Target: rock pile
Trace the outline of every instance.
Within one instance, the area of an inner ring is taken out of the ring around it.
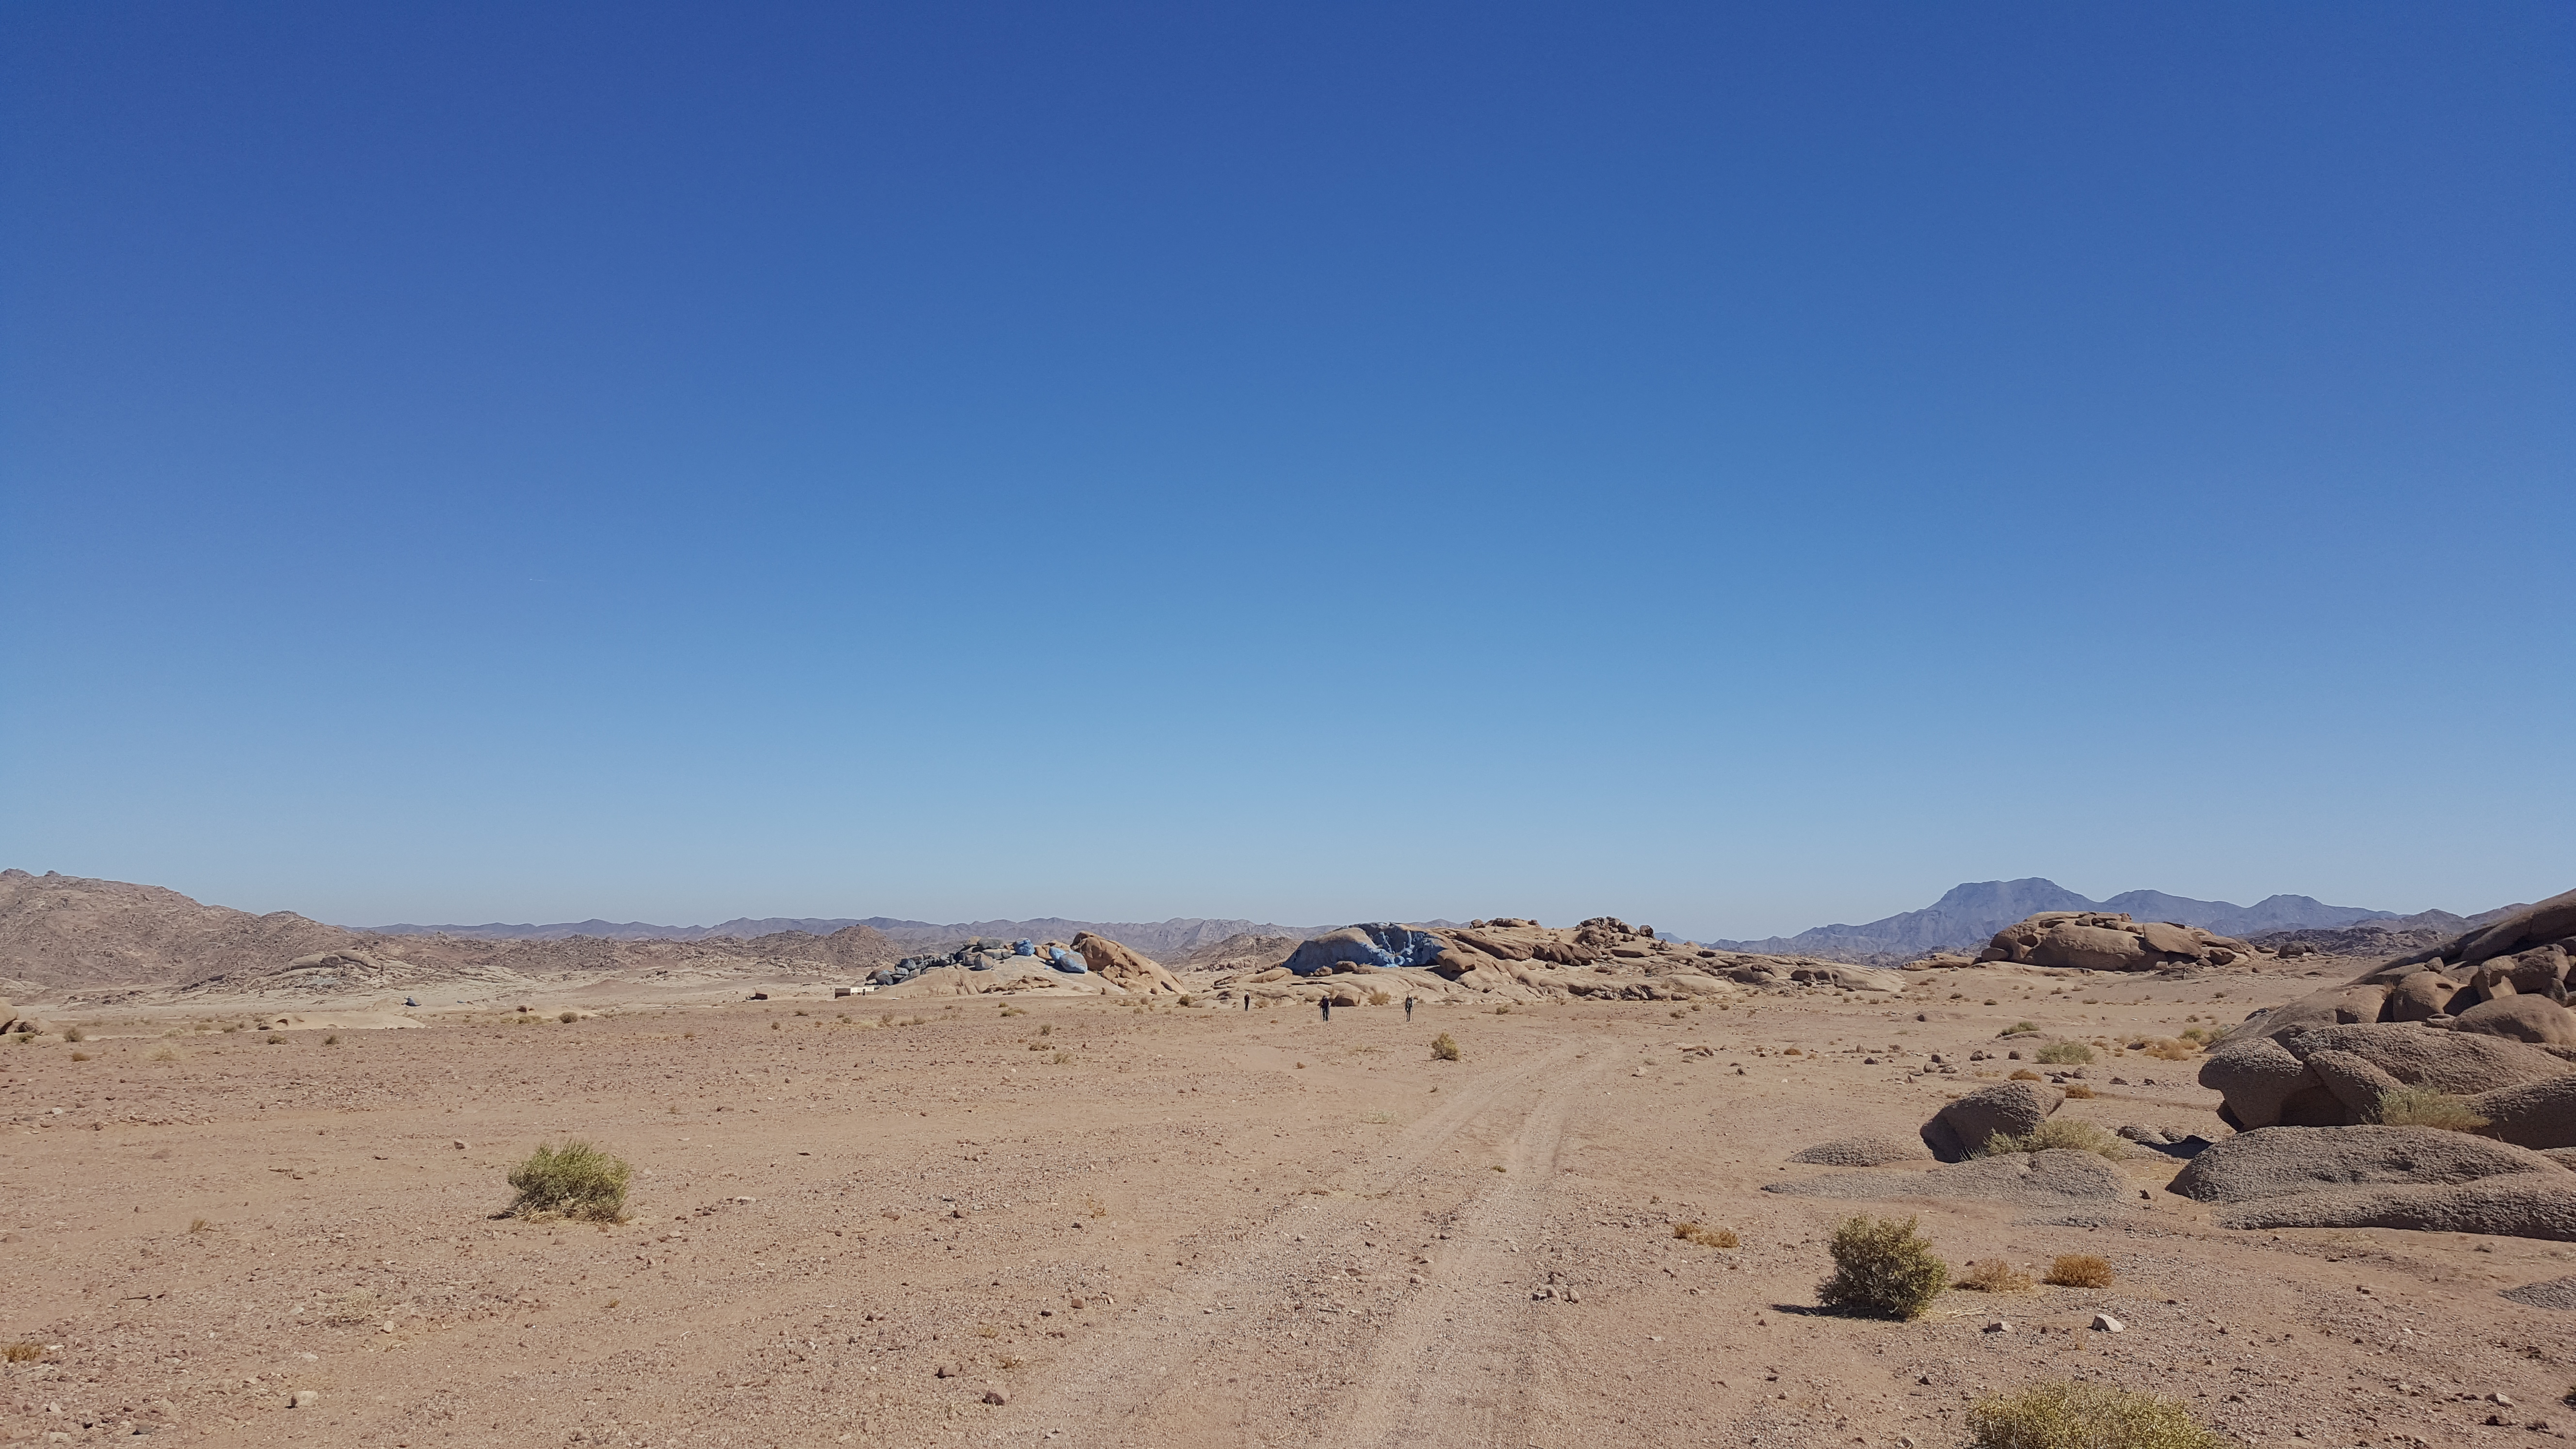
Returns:
[[[2002,961],[2057,968],[2126,971],[2229,966],[2252,958],[2255,949],[2243,941],[2171,922],[2137,922],[2126,913],[2047,911],[2034,914],[1996,934],[1975,961]]]
[[[52,1023],[31,1013],[21,1015],[8,999],[0,998],[0,1035],[17,1034],[47,1035],[54,1030]]]
[[[2036,1129],[2066,1101],[2064,1090],[2030,1081],[2007,1081],[1979,1089],[1948,1103],[1919,1130],[1923,1142],[1940,1161],[1956,1163],[1975,1155],[1993,1136],[2024,1137]]]
[[[1157,994],[1179,995],[1184,991],[1179,981],[1161,966],[1115,941],[1084,931],[1076,934],[1070,948],[1087,963],[1091,972],[1130,993],[1146,995]]]

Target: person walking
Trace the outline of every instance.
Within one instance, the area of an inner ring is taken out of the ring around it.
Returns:
[[[1319,999],[1322,1022],[1329,1023],[1332,1004],[1331,998],[1327,995]]]
[[[1412,1019],[1416,998],[1409,994],[1405,999],[1404,1004],[1406,1019],[1409,1024]]]

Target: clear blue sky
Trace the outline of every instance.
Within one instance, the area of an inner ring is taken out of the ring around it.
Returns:
[[[13,4],[0,35],[0,864],[155,882],[228,904],[349,922],[806,915],[1364,918],[1614,913],[1692,935],[1755,935],[1916,907],[1955,881],[2044,874],[2072,888],[2471,910],[2576,886],[2576,12],[2557,4],[1515,6],[394,5]]]

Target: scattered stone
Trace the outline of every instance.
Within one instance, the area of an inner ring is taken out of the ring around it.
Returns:
[[[2122,1321],[2106,1313],[2098,1313],[2093,1317],[2090,1327],[2095,1330],[2110,1333],[2118,1333],[2124,1331],[2125,1325]]]
[[[1000,1406],[1007,1404],[1007,1398],[1004,1392],[998,1388],[988,1388],[982,1393],[981,1400],[985,1405]]]
[[[317,1407],[320,1397],[317,1391],[307,1389],[293,1392],[290,1398],[290,1407],[298,1409]]]

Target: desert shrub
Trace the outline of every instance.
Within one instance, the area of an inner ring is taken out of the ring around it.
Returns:
[[[1194,994],[1184,993],[1178,999],[1178,1005],[1182,1007],[1191,1007],[1195,1005]],[[1380,998],[1375,1004],[1383,1004],[1383,993],[1378,993]]]
[[[31,1342],[19,1341],[0,1346],[0,1360],[13,1363],[34,1361],[42,1356],[42,1346]]]
[[[2204,1043],[2210,1039],[2212,1034],[2205,1028],[2198,1026],[2188,1026],[2177,1035],[2183,1039],[2198,1043]]]
[[[2009,1080],[2020,1080],[2035,1081],[2042,1080],[2041,1074],[2027,1068],[2021,1068],[2013,1071],[2010,1075]]]
[[[2198,1048],[2195,1043],[2171,1038],[2155,1038],[2146,1042],[2142,1049],[2146,1055],[2165,1061],[2181,1061],[2189,1059],[2197,1054]]]
[[[580,1019],[580,1014],[577,1010],[567,1009],[557,1014],[557,1021],[562,1024],[572,1024]],[[799,1016],[805,1014],[800,1012]]]
[[[1967,1271],[1956,1280],[1953,1286],[1968,1290],[1991,1293],[2026,1292],[2034,1286],[2030,1276],[2015,1269],[2001,1258],[1971,1263]]]
[[[2102,1384],[2054,1381],[2030,1386],[2010,1395],[1991,1395],[1971,1406],[1968,1418],[1974,1449],[2225,1449],[2233,1442],[2196,1422],[2182,1405]]]
[[[214,1226],[211,1221],[202,1217],[197,1217],[192,1220],[187,1231],[193,1234],[200,1234],[213,1231]]]
[[[1917,1318],[1947,1285],[1948,1269],[1917,1231],[1917,1218],[1899,1222],[1855,1216],[1837,1228],[1829,1248],[1836,1271],[1819,1285],[1818,1296],[1824,1304],[1890,1318]]]
[[[1376,1006],[1386,1006],[1391,1004],[1393,999],[1389,993],[1383,990],[1372,990],[1369,996],[1369,1004]],[[1188,1003],[1185,997],[1184,1004]]]
[[[2065,1094],[2070,1099],[2086,1100],[2093,1099],[2096,1094],[2090,1086],[2082,1083],[2073,1083],[2065,1086]]]
[[[524,1218],[563,1217],[609,1222],[622,1221],[631,1165],[585,1141],[571,1140],[556,1148],[541,1146],[508,1173],[507,1183],[519,1193],[507,1214]]]
[[[2116,1278],[2115,1270],[2106,1259],[2090,1254],[2069,1254],[2056,1256],[2042,1281],[2052,1286],[2100,1288],[2109,1286]]]
[[[2081,1042],[2059,1041],[2040,1047],[2034,1054],[2036,1060],[2043,1063],[2058,1064],[2087,1064],[2093,1060],[2093,1051]]]
[[[77,1062],[85,1062],[93,1059],[91,1054],[76,1051],[70,1054],[70,1060]]]
[[[1711,1248],[1731,1249],[1740,1245],[1738,1235],[1729,1228],[1710,1228],[1694,1222],[1674,1223],[1673,1235],[1676,1239]]]
[[[333,1033],[326,1036],[321,1044],[327,1046],[335,1046],[341,1044],[341,1038],[337,1033]]]
[[[2490,1119],[2472,1110],[2466,1101],[2429,1086],[2403,1086],[2382,1093],[2368,1112],[2368,1121],[2384,1125],[2411,1125],[2474,1133],[2491,1126]]]
[[[61,1033],[62,1039],[68,1043],[80,1043],[86,1040],[86,1034],[77,1027],[67,1027]]]
[[[1027,1014],[1025,1009],[1009,1004],[1003,1004],[1000,1009],[1000,1015],[1005,1018]]]
[[[2129,1148],[2125,1141],[2095,1123],[2077,1118],[2060,1117],[2044,1121],[2030,1132],[2016,1136],[2002,1133],[1993,1134],[1976,1152],[1979,1157],[2054,1149],[2068,1149],[2092,1152],[2112,1160],[2126,1158]]]
[[[774,1019],[769,1022],[769,1027],[772,1031],[782,1030],[782,1023]]]
[[[1042,1024],[1038,1029],[1038,1035],[1042,1037],[1052,1036],[1053,1026],[1050,1022],[1050,1024]]]
[[[154,1053],[150,1060],[158,1062],[166,1062],[178,1060],[177,1054],[172,1049],[164,1048]]]
[[[283,1044],[287,1042],[287,1037],[280,1033],[272,1032],[265,1037],[266,1044]]]
[[[1070,1053],[1058,1050],[1051,1059],[1053,1064],[1061,1065],[1071,1063],[1073,1059]]]
[[[1461,1052],[1458,1044],[1450,1034],[1443,1032],[1434,1038],[1430,1048],[1432,1057],[1437,1060],[1456,1062],[1461,1060]]]

